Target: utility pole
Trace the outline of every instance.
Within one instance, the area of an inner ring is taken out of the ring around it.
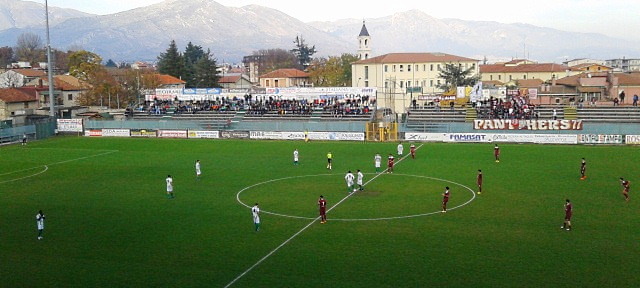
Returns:
[[[55,118],[56,117],[54,88],[55,83],[53,81],[53,70],[52,63],[51,46],[50,42],[49,23],[48,2],[49,1],[45,0],[46,26],[46,30],[47,52],[47,59],[48,79],[48,83],[50,102],[50,117]]]

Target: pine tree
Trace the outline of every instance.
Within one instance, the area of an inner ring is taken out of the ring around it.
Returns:
[[[219,80],[220,78],[217,71],[217,64],[215,59],[211,54],[209,49],[203,53],[203,56],[198,59],[194,66],[194,75],[200,84],[197,86],[202,87],[219,87]]]
[[[184,63],[183,56],[178,50],[176,45],[175,40],[172,40],[168,48],[165,53],[161,53],[158,57],[158,71],[163,74],[166,74],[182,79],[184,75],[185,67]]]
[[[294,42],[297,47],[290,51],[297,57],[299,65],[304,69],[305,69],[310,65],[312,60],[312,56],[316,53],[315,45],[310,47],[309,46],[301,36],[297,36]]]

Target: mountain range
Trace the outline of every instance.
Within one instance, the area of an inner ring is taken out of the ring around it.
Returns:
[[[363,20],[347,19],[329,22],[314,22],[306,23],[274,9],[257,5],[249,5],[238,8],[224,6],[212,0],[167,0],[157,4],[108,15],[94,15],[71,9],[49,7],[51,41],[52,47],[65,50],[75,46],[99,54],[102,58],[117,61],[154,61],[160,53],[165,52],[171,40],[175,40],[181,51],[189,41],[211,51],[218,60],[230,63],[241,61],[242,57],[261,49],[281,48],[289,50],[294,48],[295,37],[301,35],[307,44],[316,46],[317,56],[326,56],[357,52],[357,38]],[[631,58],[636,57],[638,42],[592,33],[577,33],[519,23],[511,24],[486,21],[468,21],[456,19],[439,19],[418,10],[410,10],[385,17],[366,19],[366,25],[371,37],[371,45],[374,56],[394,52],[443,52],[481,60],[498,61],[520,58],[556,63],[575,58],[609,59],[626,57]],[[0,46],[14,46],[19,35],[28,32],[45,36],[44,5],[35,2],[18,0],[0,0]]]

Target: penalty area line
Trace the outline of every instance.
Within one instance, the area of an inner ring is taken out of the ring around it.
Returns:
[[[239,280],[271,256],[299,235],[310,227],[320,219],[320,216],[316,216],[313,220],[271,251],[239,275],[226,285],[224,286],[225,288],[230,287]],[[329,212],[338,206],[352,196],[355,192],[351,192],[330,208],[325,212]],[[379,173],[364,184],[365,186],[383,174],[384,173]],[[398,164],[409,156],[411,154],[407,154],[407,155],[401,158],[396,164]],[[422,144],[415,148],[417,150],[424,144]]]

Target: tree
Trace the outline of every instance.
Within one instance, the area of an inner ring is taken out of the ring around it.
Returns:
[[[252,55],[254,59],[257,59],[260,74],[264,74],[278,69],[298,67],[297,62],[296,56],[291,52],[283,49],[266,49],[254,51]]]
[[[328,58],[324,58],[314,59],[308,69],[309,70],[311,82],[316,86],[325,87],[349,87],[352,85],[351,76],[351,63],[360,59],[355,55],[346,53],[339,56],[332,56]]]
[[[296,56],[296,57],[300,66],[305,70],[311,63],[312,57],[316,52],[315,45],[310,47],[306,44],[304,39],[300,36],[296,36],[294,43],[296,47],[290,51]]]
[[[194,80],[197,80],[196,87],[219,87],[219,78],[217,71],[217,66],[216,61],[211,55],[210,49],[206,51],[200,59],[195,63],[194,68]]]
[[[438,77],[444,80],[444,82],[436,87],[446,92],[454,89],[461,86],[473,86],[479,79],[479,75],[472,75],[475,69],[473,66],[463,71],[462,65],[459,63],[447,63],[440,71]]]
[[[52,52],[52,57],[53,67],[57,70],[63,73],[68,72],[69,70],[69,57],[72,52],[70,51],[65,52],[60,50],[57,50],[53,49]]]
[[[184,74],[184,62],[183,55],[179,52],[174,39],[172,40],[168,48],[165,53],[161,53],[158,57],[158,71],[163,74],[167,74],[173,76],[177,78],[181,78]]]
[[[196,70],[195,66],[201,59],[205,57],[205,53],[201,46],[197,45],[193,45],[190,41],[186,47],[183,55],[184,63],[184,74],[182,78],[186,83],[186,87],[194,87],[199,86],[198,84],[199,78],[196,74]]]
[[[87,82],[91,82],[91,78],[98,74],[99,70],[104,69],[104,68],[101,64],[103,59],[98,55],[94,53],[83,50],[80,51],[72,52],[69,56],[69,73],[73,76],[79,79]]]
[[[43,42],[39,35],[30,32],[26,32],[19,35],[17,40],[16,53],[16,58],[21,61],[29,62],[32,66],[36,66],[39,62],[43,62],[46,58],[46,52],[44,48]]]
[[[117,68],[118,66],[112,59],[108,59],[107,64],[106,62],[105,67],[113,68]]]
[[[5,47],[0,47],[0,68],[5,68],[9,65],[14,61],[14,49],[8,46],[3,46]]]

